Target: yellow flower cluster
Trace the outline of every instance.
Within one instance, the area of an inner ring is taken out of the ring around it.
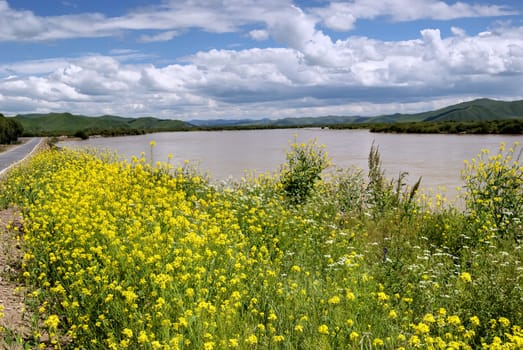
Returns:
[[[221,188],[208,184],[198,175],[165,165],[153,166],[142,157],[120,162],[111,155],[71,150],[44,152],[35,157],[28,166],[13,171],[5,188],[23,208],[25,237],[24,242],[23,275],[33,290],[30,296],[47,332],[63,336],[72,347],[99,349],[264,349],[275,348],[320,349],[358,348],[443,348],[468,349],[481,340],[489,348],[522,343],[521,329],[504,318],[495,319],[498,338],[479,339],[476,330],[488,321],[435,306],[422,306],[422,314],[416,313],[416,288],[410,284],[400,294],[396,287],[380,283],[375,277],[366,260],[367,245],[354,238],[368,234],[359,226],[355,225],[354,232],[338,225],[339,215],[297,205],[289,207],[277,180],[262,176],[233,188]],[[463,272],[457,279],[462,289],[474,284],[478,275]],[[428,286],[429,277],[419,279]]]
[[[323,323],[309,304],[323,304],[322,317],[345,317],[355,298],[349,281],[345,280],[346,293],[338,293],[339,282],[322,280],[320,266],[315,261],[305,262],[311,251],[296,251],[293,257],[281,249],[278,230],[301,230],[304,235],[290,238],[289,243],[303,242],[303,238],[318,228],[306,218],[289,213],[280,196],[267,199],[237,190],[216,191],[204,185],[198,177],[163,167],[152,167],[146,160],[135,158],[130,162],[113,161],[110,156],[78,151],[44,152],[32,161],[30,175],[23,171],[13,173],[10,181],[13,187],[21,188],[26,226],[24,269],[28,282],[42,288],[32,296],[41,303],[41,312],[49,329],[58,329],[76,344],[92,344],[109,349],[134,348],[145,345],[164,348],[231,348],[262,344],[266,346],[294,341],[297,333],[315,343],[314,335],[307,331],[316,328],[320,334],[329,335],[329,329],[336,323]],[[341,276],[357,268],[360,258],[354,252],[328,258],[314,253],[325,265],[340,260],[333,274]],[[351,237],[339,236],[341,246]],[[251,189],[264,185],[254,183]]]
[[[489,150],[485,149],[471,162],[466,161],[462,176],[465,181],[468,192],[465,197],[467,206],[471,212],[472,216],[477,218],[477,240],[487,243],[493,239],[518,235],[521,229],[520,222],[520,213],[523,209],[521,198],[523,190],[523,167],[520,163],[521,152],[517,153],[516,149],[521,145],[516,141],[507,151],[505,143],[501,143],[497,154],[491,156]]]
[[[5,316],[4,311],[4,307],[1,303],[0,305],[0,320]],[[0,336],[4,330],[2,326],[0,326]]]

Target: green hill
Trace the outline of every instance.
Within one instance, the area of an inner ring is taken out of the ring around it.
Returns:
[[[192,125],[182,121],[178,120],[168,120],[158,119],[151,117],[142,117],[144,118],[132,119],[127,123],[133,128],[149,130],[162,131],[180,130],[184,130],[193,127]]]
[[[31,114],[19,115],[12,117],[23,125],[25,135],[39,135],[46,136],[71,135],[82,133],[89,135],[99,134],[103,135],[136,134],[160,131],[168,131],[189,130],[194,128],[192,124],[177,120],[158,119],[150,117],[142,118],[125,118],[117,116],[107,115],[96,117],[91,117],[80,115],[75,115],[68,113],[49,113],[47,114]]]
[[[392,132],[431,132],[435,129],[439,132],[469,132],[472,128],[474,132],[491,132],[495,133],[499,130],[520,133],[521,128],[520,123],[523,119],[523,100],[515,101],[500,101],[488,99],[479,99],[466,102],[431,111],[412,114],[395,114],[372,117],[350,116],[330,116],[285,118],[274,120],[269,119],[215,120],[196,120],[189,122],[149,117],[135,118],[127,118],[109,115],[94,117],[64,113],[34,114],[18,115],[12,118],[16,120],[23,126],[25,136],[38,135],[47,136],[70,135],[85,136],[97,134],[109,136],[132,134],[140,134],[159,131],[173,131],[203,129],[245,129],[311,127],[353,128],[357,127],[374,128],[384,131],[388,129],[386,125],[410,123],[419,123],[424,125],[397,126],[393,128],[402,128]],[[510,120],[514,122],[498,124],[494,122]],[[443,127],[440,123],[451,123]],[[480,125],[470,124],[475,122],[484,124]],[[460,126],[456,123],[468,123]]]
[[[466,102],[427,112],[412,114],[397,114],[370,118],[368,122],[410,122],[421,121],[432,122],[455,121],[459,122],[468,121],[486,121],[523,118],[523,100],[515,101],[502,101],[487,99],[477,99],[475,100]]]

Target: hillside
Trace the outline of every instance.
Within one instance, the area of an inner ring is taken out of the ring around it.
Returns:
[[[279,126],[298,126],[302,125],[317,126],[326,126],[339,124],[350,123],[358,123],[365,122],[367,118],[363,117],[351,116],[324,116],[322,117],[313,117],[291,118],[286,118],[277,120],[272,123],[272,125]]]
[[[86,136],[98,134],[107,136],[137,134],[161,131],[173,131],[203,129],[251,129],[274,128],[322,127],[345,128],[372,128],[376,125],[381,124],[389,125],[394,124],[418,123],[423,124],[409,126],[392,132],[434,132],[433,130],[440,132],[470,132],[470,127],[475,132],[494,132],[501,130],[520,133],[521,128],[520,124],[514,125],[510,123],[506,125],[496,124],[495,121],[523,120],[523,100],[515,101],[500,101],[488,99],[479,99],[466,102],[431,111],[412,114],[394,114],[371,117],[351,116],[333,116],[285,118],[273,120],[269,119],[229,119],[207,120],[202,119],[186,122],[178,120],[160,119],[150,117],[130,118],[108,115],[97,117],[90,117],[65,113],[33,114],[18,115],[12,118],[18,121],[23,127],[25,136],[39,135],[46,136],[69,135]],[[465,123],[484,123],[485,125],[479,125],[465,124],[465,130],[461,130],[462,126],[450,124]],[[388,127],[380,126],[380,131],[385,131]],[[452,123],[442,127],[440,123]]]
[[[400,114],[400,113],[370,117],[354,116],[330,116],[285,118],[273,120],[268,119],[256,120],[252,119],[232,120],[223,119],[217,120],[194,120],[189,122],[195,125],[213,128],[223,127],[234,128],[262,126],[265,127],[288,127],[311,126],[356,125],[361,124],[419,122],[448,122],[450,121],[461,122],[504,120],[511,119],[523,119],[523,100],[506,102],[488,99],[477,99],[431,111],[411,114]]]
[[[244,119],[238,120],[228,119],[206,120],[199,119],[197,120],[190,120],[189,123],[205,128],[209,128],[213,129],[218,128],[238,129],[245,128],[282,128],[311,126],[314,127],[326,126],[344,124],[363,123],[369,120],[369,117],[348,116],[322,116],[320,117],[291,117],[279,119],[270,119],[266,118],[262,119]]]
[[[432,122],[455,121],[459,122],[470,121],[486,121],[523,118],[523,100],[515,101],[500,101],[488,99],[476,99],[478,100],[469,101],[435,110],[421,113],[411,114],[396,114],[371,118],[373,122],[408,122],[421,121]]]
[[[236,127],[258,125],[269,125],[273,120],[266,118],[262,119],[212,119],[198,119],[190,120],[189,123],[193,125],[204,127]]]
[[[142,118],[125,118],[117,116],[106,115],[98,117],[91,117],[80,115],[75,115],[68,113],[50,113],[48,114],[34,114],[18,115],[13,118],[21,123],[24,128],[24,135],[42,135],[46,136],[67,135],[73,135],[81,132],[88,135],[99,134],[105,135],[126,134],[136,134],[160,131],[168,131],[189,130],[194,128],[192,124],[177,120],[172,120],[158,119],[150,117]]]

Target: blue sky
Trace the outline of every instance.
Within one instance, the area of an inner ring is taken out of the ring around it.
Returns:
[[[402,112],[420,112],[479,97],[509,100],[523,99],[523,2],[516,0],[493,1],[405,0],[292,1],[288,0],[116,0],[110,1],[88,0],[0,0],[0,113],[7,115],[34,112],[68,112],[92,115],[151,116],[184,120],[227,118],[274,118],[331,115],[375,115]]]

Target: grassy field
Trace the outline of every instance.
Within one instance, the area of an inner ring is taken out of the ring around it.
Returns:
[[[20,275],[29,290],[26,302],[34,318],[32,334],[29,338],[11,338],[24,346],[91,349],[440,349],[515,349],[523,347],[523,261],[522,236],[523,197],[522,168],[518,161],[519,146],[500,146],[499,154],[482,153],[463,165],[463,209],[458,210],[441,195],[428,196],[405,187],[403,176],[390,182],[382,171],[378,149],[372,148],[369,157],[369,174],[347,169],[324,169],[329,165],[326,150],[312,142],[291,145],[285,165],[276,174],[246,179],[225,187],[212,184],[190,167],[173,169],[169,162],[153,164],[143,155],[128,162],[116,161],[116,156],[88,151],[50,151],[39,154],[27,166],[13,170],[2,186],[2,205],[22,207],[24,256]]]

